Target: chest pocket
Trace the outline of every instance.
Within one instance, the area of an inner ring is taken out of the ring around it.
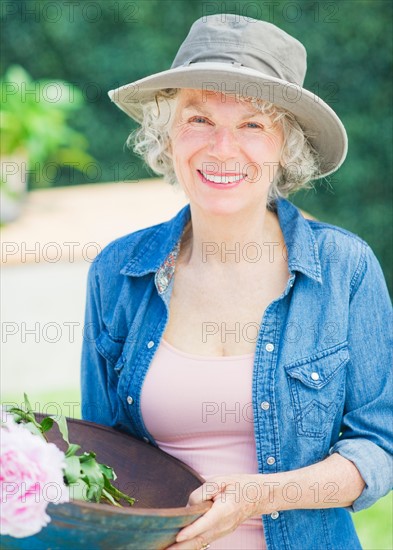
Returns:
[[[345,377],[346,371],[345,366],[349,360],[349,355],[346,343],[285,366],[290,388],[297,434],[303,436],[320,438],[325,436],[334,417],[342,401],[345,391]]]
[[[108,381],[110,384],[117,385],[118,380],[124,365],[124,359],[123,355],[124,341],[120,340],[116,340],[111,337],[108,332],[104,330],[99,335],[95,342],[96,347],[99,352],[108,362]]]

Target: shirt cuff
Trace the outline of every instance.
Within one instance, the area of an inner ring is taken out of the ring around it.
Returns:
[[[353,462],[359,471],[366,485],[361,494],[347,509],[352,512],[356,512],[369,507],[390,491],[393,485],[393,456],[374,443],[366,439],[343,439],[330,448],[329,455],[336,452],[345,458]]]

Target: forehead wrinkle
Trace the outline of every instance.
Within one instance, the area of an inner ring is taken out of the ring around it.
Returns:
[[[185,111],[194,110],[200,113],[211,117],[212,115],[210,111],[204,107],[204,105],[199,103],[194,100],[190,100],[184,105],[183,110]],[[264,117],[262,116],[266,116],[261,112],[256,109],[250,109],[243,114],[239,119],[241,120],[258,117],[259,116]]]
[[[185,110],[183,111],[194,110],[206,115],[211,116],[211,112],[202,105],[199,104],[193,100],[189,100],[183,108]]]

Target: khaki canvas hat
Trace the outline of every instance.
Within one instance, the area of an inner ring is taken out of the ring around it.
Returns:
[[[143,115],[143,103],[153,100],[159,90],[173,88],[190,88],[227,93],[236,93],[240,96],[258,98],[269,101],[291,112],[309,137],[309,141],[320,156],[320,178],[337,171],[347,155],[347,136],[344,126],[333,110],[320,97],[302,87],[306,72],[306,50],[300,42],[273,24],[232,14],[217,14],[199,18],[192,26],[186,38],[180,47],[170,69],[141,79],[108,92],[111,99],[121,109],[136,121],[141,122]]]

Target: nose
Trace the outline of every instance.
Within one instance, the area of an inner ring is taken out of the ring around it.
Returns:
[[[211,138],[209,145],[209,151],[211,155],[222,161],[232,158],[236,157],[239,151],[239,147],[236,138],[233,133],[229,128],[225,127],[216,127]]]

